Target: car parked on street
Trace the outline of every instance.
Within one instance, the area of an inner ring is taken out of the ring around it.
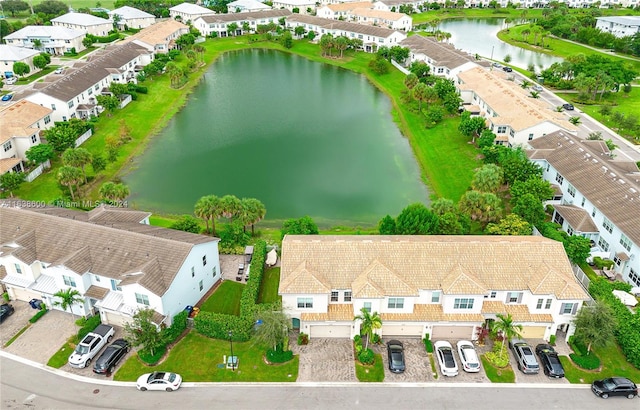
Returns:
[[[501,68],[506,72],[511,72],[514,70],[511,67],[505,66]]]
[[[571,111],[575,109],[575,108],[572,104],[566,103],[562,105],[563,109],[569,111]]]
[[[626,378],[616,377],[612,377],[601,380],[597,380],[592,383],[591,389],[594,394],[602,398],[606,399],[611,396],[623,396],[632,399],[638,395],[638,388],[632,381]]]
[[[129,343],[124,339],[118,339],[107,347],[104,351],[98,358],[95,363],[92,371],[97,374],[111,374],[120,360],[126,355],[130,348]]]
[[[63,67],[58,67],[54,72],[54,74],[62,74],[64,69]]]
[[[394,373],[401,373],[405,371],[405,361],[403,344],[397,340],[392,340],[387,342],[388,364],[389,370]]]
[[[453,377],[458,375],[458,367],[454,356],[453,349],[450,343],[446,341],[437,341],[434,346],[436,352],[437,360],[439,364],[441,372],[443,376]]]
[[[539,85],[534,85],[533,87],[532,85],[532,90],[537,92],[541,92],[543,91],[543,87]]]
[[[526,374],[535,374],[539,373],[540,366],[530,346],[524,341],[520,339],[510,339],[509,345],[513,352],[519,369]]]
[[[182,381],[181,376],[175,373],[167,372],[155,372],[144,374],[137,379],[136,386],[139,391],[155,390],[163,390],[170,392],[179,389]]]
[[[13,314],[15,310],[13,306],[10,304],[3,304],[1,305],[0,306],[0,323],[4,322],[4,320]]]
[[[557,354],[552,346],[548,344],[538,344],[535,350],[540,359],[540,363],[542,367],[544,372],[548,377],[557,378],[561,378],[565,376],[564,368],[561,363]]]
[[[6,94],[2,96],[1,100],[4,102],[9,101],[13,98],[13,94]]]
[[[457,342],[457,349],[460,359],[463,370],[470,373],[475,373],[480,371],[480,362],[477,355],[475,348],[471,342],[466,340],[462,340]]]

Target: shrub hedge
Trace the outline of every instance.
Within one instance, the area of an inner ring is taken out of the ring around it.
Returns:
[[[593,353],[586,355],[581,355],[574,353],[570,353],[570,357],[577,366],[583,369],[588,370],[594,370],[599,368],[601,363],[599,358]]]
[[[425,346],[426,351],[429,353],[433,353],[433,347],[432,343],[430,339],[430,335],[427,333],[423,339],[423,342]]]
[[[620,282],[611,283],[600,277],[590,282],[589,291],[595,299],[605,302],[612,308],[617,319],[618,325],[616,332],[616,336],[619,344],[629,363],[640,369],[640,330],[640,314],[631,312],[612,292],[615,289],[629,291],[631,287],[629,284]]]
[[[39,311],[31,318],[29,320],[30,323],[34,323],[39,320],[42,316],[48,312],[49,311],[45,308]]]
[[[228,339],[229,332],[232,331],[232,339],[235,341],[248,341],[251,336],[251,332],[256,314],[263,309],[272,309],[273,304],[267,304],[257,305],[257,300],[264,271],[264,264],[266,257],[266,242],[263,240],[258,240],[254,246],[254,252],[250,268],[250,276],[242,293],[240,304],[240,316],[206,312],[200,312],[194,319],[194,327],[200,333],[208,337],[219,339]]]
[[[289,361],[293,359],[293,352],[290,350],[286,351],[269,349],[266,354],[267,360],[271,363],[284,363]]]
[[[374,363],[375,359],[375,355],[372,349],[368,348],[369,349],[363,350],[358,354],[358,359],[362,364],[369,365]]]

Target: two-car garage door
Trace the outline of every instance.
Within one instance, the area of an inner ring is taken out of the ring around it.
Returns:
[[[309,338],[351,338],[351,323],[342,323],[328,324],[324,323],[322,324],[311,324],[309,327]]]
[[[438,325],[432,327],[431,340],[440,340],[438,339],[453,340],[462,339],[471,340],[474,335],[475,326],[436,326]]]

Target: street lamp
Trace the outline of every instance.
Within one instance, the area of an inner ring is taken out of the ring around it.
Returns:
[[[235,371],[235,363],[233,349],[233,345],[232,338],[233,334],[232,331],[229,331],[228,333],[230,342],[231,358],[230,358],[232,366],[232,371]]]

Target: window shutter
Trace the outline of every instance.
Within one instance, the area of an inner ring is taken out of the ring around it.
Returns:
[[[521,292],[519,293],[518,294],[517,302],[518,304],[521,303],[523,295],[523,293]]]
[[[575,315],[577,311],[578,305],[578,303],[574,303],[572,309],[572,315]]]
[[[506,294],[506,298],[505,303],[509,303],[511,294],[511,292],[507,292]]]
[[[559,314],[563,314],[565,307],[565,303],[562,303],[561,305]]]

